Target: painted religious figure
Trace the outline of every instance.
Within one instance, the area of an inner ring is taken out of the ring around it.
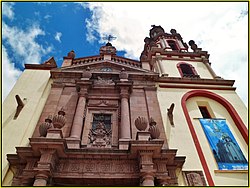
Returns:
[[[205,133],[208,140],[213,153],[218,165],[220,171],[221,170],[248,170],[248,166],[247,161],[242,152],[238,144],[233,135],[228,127],[228,126],[225,119],[206,119],[200,118],[202,119],[199,119]]]

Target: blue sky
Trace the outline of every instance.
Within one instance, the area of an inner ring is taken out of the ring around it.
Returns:
[[[151,25],[161,25],[167,33],[173,28],[182,35],[184,41],[194,40],[198,46],[210,53],[210,61],[216,74],[226,79],[232,79],[236,81],[237,92],[246,105],[248,100],[248,4],[243,2],[237,3],[198,3],[194,2],[190,3],[176,3],[172,2],[158,3],[149,2],[139,3],[118,2],[106,3],[79,3],[63,2],[43,3],[17,2],[13,3],[5,2],[2,7],[2,100],[6,97],[20,75],[24,67],[24,63],[29,63],[36,64],[41,63],[53,56],[60,67],[63,59],[69,51],[74,50],[77,57],[89,56],[99,54],[99,49],[105,42],[102,38],[110,33],[118,38],[111,43],[119,50],[119,55],[134,59],[139,59],[140,54],[143,49],[144,42],[144,38],[148,36]]]

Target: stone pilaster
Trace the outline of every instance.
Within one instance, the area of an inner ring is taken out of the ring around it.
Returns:
[[[37,168],[35,168],[36,173],[35,180],[33,184],[33,186],[47,186],[47,184],[52,172],[55,167],[56,162],[57,158],[58,158],[56,154],[56,150],[52,149],[40,149],[41,155],[40,159],[38,162]]]
[[[221,79],[221,77],[216,75],[216,74],[212,68],[211,67],[209,63],[209,60],[206,58],[202,58],[202,60],[205,65],[215,80],[216,79]]]
[[[88,90],[92,82],[85,80],[83,80],[78,82],[78,86],[77,87],[79,96],[75,114],[72,126],[71,131],[70,137],[67,139],[67,143],[69,148],[80,148],[81,134],[82,134],[83,126],[84,113],[86,106],[86,102],[88,94]]]
[[[156,169],[154,169],[153,156],[153,151],[148,150],[150,151],[144,150],[146,151],[139,151],[140,159],[140,169],[141,185],[144,186],[154,186],[154,180]]]
[[[82,132],[83,118],[86,102],[86,93],[81,93],[79,96],[77,107],[75,114],[73,123],[70,136],[72,138],[80,139],[81,133]]]
[[[121,95],[120,93],[121,99],[121,131],[120,138],[123,139],[129,139],[131,138],[130,125],[130,121],[129,108],[129,104],[128,100],[129,96],[128,88],[122,88],[121,91]]]

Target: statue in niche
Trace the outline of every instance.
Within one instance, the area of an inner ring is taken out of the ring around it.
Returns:
[[[99,122],[95,129],[90,129],[90,131],[88,136],[89,140],[89,143],[94,147],[106,147],[106,146],[111,144],[111,137],[112,133],[111,129],[106,129],[104,122]]]

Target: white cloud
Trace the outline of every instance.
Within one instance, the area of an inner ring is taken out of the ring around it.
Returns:
[[[52,16],[47,14],[47,15],[44,16],[44,19],[49,20]]]
[[[56,40],[61,43],[61,39],[62,33],[60,32],[56,32],[55,36],[55,40]]]
[[[45,35],[44,31],[40,29],[40,27],[39,26],[34,24],[25,30],[16,27],[12,27],[8,26],[4,21],[2,24],[2,39],[7,42],[7,43],[20,58],[20,62],[24,67],[24,63],[33,64],[37,64],[41,62],[41,57],[46,54],[52,51],[52,46],[49,46],[46,48],[36,42],[36,38],[41,35]]]
[[[21,74],[22,72],[14,67],[14,63],[11,63],[11,61],[9,58],[5,47],[2,44],[2,84],[3,82],[2,89],[2,103],[6,97],[11,90],[16,82],[16,81]]]
[[[2,2],[2,15],[7,17],[8,18],[12,20],[14,18],[14,14],[13,7],[14,3],[8,2]]]
[[[104,2],[92,3],[81,3],[84,8],[89,8],[92,12],[92,18],[86,21],[88,31],[87,35],[87,39],[92,42],[97,39],[93,33],[97,33],[102,37],[110,33],[118,38],[111,43],[119,50],[126,50],[126,57],[138,59],[143,48],[143,39],[149,35],[149,30],[151,25],[160,25],[169,33],[170,29],[175,28],[182,36],[184,41],[187,42],[192,39],[204,50],[211,54],[210,59],[213,68],[218,75],[226,79],[236,79],[235,85],[238,93],[247,106],[248,96],[248,71],[247,67],[248,63],[248,22],[246,14],[248,10],[247,2],[195,2],[145,2],[141,3],[137,2],[119,2],[115,3]]]

